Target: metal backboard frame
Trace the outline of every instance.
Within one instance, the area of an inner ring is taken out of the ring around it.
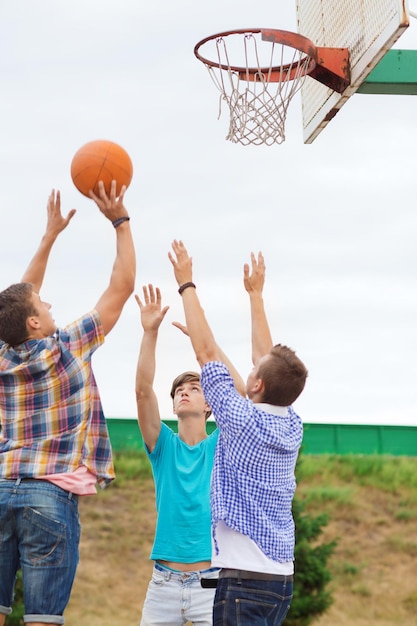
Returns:
[[[347,47],[350,53],[351,75],[351,84],[341,95],[309,77],[306,78],[301,91],[304,135],[304,143],[312,143],[351,96],[355,93],[366,78],[409,25],[408,8],[408,0],[296,0],[298,32],[313,41],[316,46],[335,47]]]

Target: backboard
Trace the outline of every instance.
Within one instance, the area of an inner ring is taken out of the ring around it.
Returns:
[[[316,46],[348,48],[350,54],[351,84],[340,94],[307,76],[301,90],[304,137],[304,143],[312,143],[319,134],[345,103],[357,90],[369,74],[409,25],[407,0],[296,0],[298,30],[300,34],[311,39]]]

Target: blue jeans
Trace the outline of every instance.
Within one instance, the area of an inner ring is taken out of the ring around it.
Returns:
[[[218,582],[215,596],[213,614],[213,626],[280,626],[284,621],[289,609],[293,593],[293,583],[289,581],[284,582],[260,580],[245,580],[234,578],[221,578]]]
[[[13,601],[13,591],[17,569],[22,568],[25,613],[24,618],[25,623],[42,622],[53,624],[64,624],[63,612],[68,602],[79,558],[79,550],[80,528],[78,510],[78,497],[47,481],[39,480],[18,479],[16,480],[0,480],[0,614],[10,614]]]
[[[219,570],[215,568],[197,571],[182,572],[169,569],[155,562],[152,578],[149,584],[142,613],[141,626],[184,626],[188,621],[197,626],[212,626],[213,603],[215,588],[201,588],[201,578],[217,578]]]

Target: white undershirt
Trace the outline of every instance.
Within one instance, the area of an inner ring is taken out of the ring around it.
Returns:
[[[236,531],[227,526],[223,521],[219,521],[216,528],[216,539],[219,551],[216,556],[213,540],[212,543],[212,567],[244,570],[274,574],[291,575],[294,573],[294,565],[292,561],[281,563],[268,558],[261,550],[254,541],[247,536]]]

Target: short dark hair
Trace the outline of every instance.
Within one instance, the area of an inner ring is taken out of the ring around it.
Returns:
[[[286,346],[277,343],[271,350],[269,354],[269,358],[259,365],[258,376],[264,383],[264,393],[261,401],[267,403],[277,406],[289,406],[297,399],[305,387],[308,371],[304,364],[297,356],[293,350]]]
[[[33,285],[30,283],[17,283],[0,292],[0,339],[6,343],[13,347],[26,341],[28,337],[27,322],[28,317],[39,313],[34,307],[31,298],[33,291]]]
[[[174,399],[175,393],[177,388],[185,383],[190,382],[200,382],[200,374],[196,372],[192,371],[186,371],[176,377],[173,382],[171,388],[170,395],[172,399]],[[211,415],[211,411],[206,411],[206,419]]]

